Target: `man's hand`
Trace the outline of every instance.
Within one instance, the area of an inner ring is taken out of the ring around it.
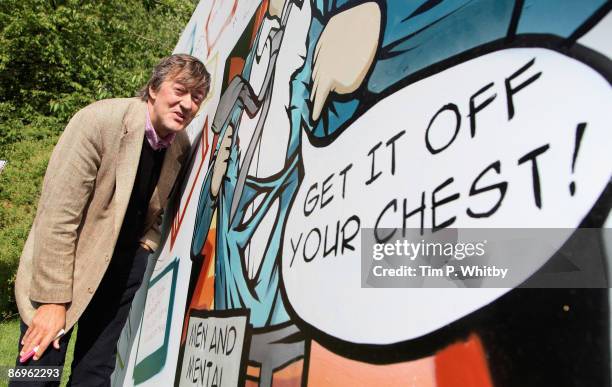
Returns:
[[[329,94],[333,92],[340,94],[348,94],[354,92],[360,86],[372,65],[379,41],[381,21],[381,12],[377,3],[367,2],[346,10],[332,17],[326,25],[316,45],[312,72],[313,88],[311,92],[310,99],[313,104],[312,116],[313,122],[318,119]]]
[[[228,161],[230,156],[233,133],[233,127],[230,123],[227,128],[221,142],[217,156],[213,166],[213,171],[211,185],[211,195],[216,198],[219,192],[224,177],[228,167]]]
[[[140,247],[141,247],[145,250],[150,253],[151,253],[155,252],[146,244],[142,242],[140,242]]]
[[[53,343],[54,348],[60,350],[59,339],[53,341],[54,338],[60,330],[65,328],[66,318],[66,308],[65,304],[43,304],[36,310],[31,324],[25,334],[22,340],[23,347],[20,356],[29,352],[37,346],[39,346],[37,353],[34,356],[34,360],[38,360],[46,350],[52,340]]]

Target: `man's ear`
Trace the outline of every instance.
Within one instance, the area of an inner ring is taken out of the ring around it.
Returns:
[[[148,89],[149,96],[152,101],[155,101],[157,95],[157,91],[151,86],[149,86]]]

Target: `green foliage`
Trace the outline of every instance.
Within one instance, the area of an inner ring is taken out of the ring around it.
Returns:
[[[3,0],[0,5],[0,102],[11,103],[20,110],[30,108],[37,112],[57,117],[64,121],[85,104],[94,100],[112,97],[133,96],[135,92],[147,79],[151,68],[162,56],[170,53],[176,39],[194,8],[194,2],[166,1],[163,6],[151,7],[151,1],[83,1]],[[27,116],[20,116],[27,121]]]
[[[9,162],[0,176],[0,311],[6,316],[16,312],[13,297],[13,281],[20,254],[33,219],[44,173],[52,148],[68,120],[79,109],[96,100],[107,98],[134,96],[148,78],[152,68],[162,56],[170,54],[180,33],[196,6],[198,0],[103,0],[1,0],[0,5],[0,158]]]

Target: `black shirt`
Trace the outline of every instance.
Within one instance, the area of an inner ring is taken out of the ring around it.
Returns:
[[[129,202],[118,238],[115,251],[120,250],[126,253],[131,253],[136,251],[139,245],[139,239],[142,238],[145,219],[149,203],[154,190],[159,178],[165,154],[165,149],[155,150],[151,147],[148,140],[144,137],[139,163],[134,183]]]

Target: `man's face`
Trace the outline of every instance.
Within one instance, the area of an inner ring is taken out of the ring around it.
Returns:
[[[204,98],[203,93],[199,90],[190,90],[183,84],[175,80],[173,79],[167,80],[162,83],[157,91],[150,88],[148,101],[152,124],[160,136],[164,137],[169,134],[179,132],[185,129],[196,115]]]

